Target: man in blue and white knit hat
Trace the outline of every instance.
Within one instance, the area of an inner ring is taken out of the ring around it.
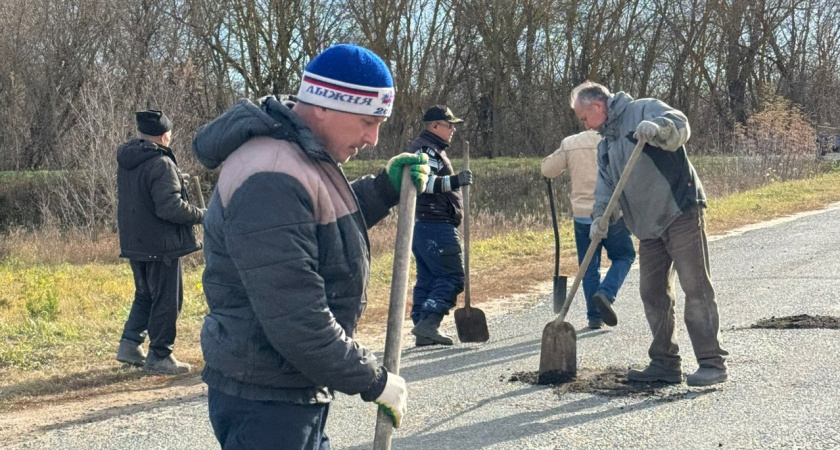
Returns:
[[[370,273],[367,228],[384,218],[399,200],[402,167],[409,166],[418,191],[426,184],[429,168],[423,155],[400,154],[390,160],[385,171],[349,183],[339,166],[364,147],[377,145],[379,127],[391,114],[395,90],[389,69],[379,57],[367,49],[354,45],[336,45],[320,53],[305,69],[296,102],[283,102],[271,95],[254,103],[244,99],[200,130],[193,144],[198,159],[210,170],[222,166],[204,221],[206,270],[202,281],[209,308],[200,337],[206,364],[202,376],[208,387],[209,417],[221,448],[329,449],[329,440],[324,432],[329,406],[335,391],[360,395],[366,401],[373,401],[390,414],[397,427],[406,411],[406,388],[404,379],[385,370],[373,353],[354,340],[354,330],[366,303],[365,292]]]

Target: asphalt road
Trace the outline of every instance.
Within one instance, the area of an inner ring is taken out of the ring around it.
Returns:
[[[402,358],[402,373],[409,383],[409,414],[393,439],[393,449],[447,449],[686,448],[840,448],[840,330],[813,329],[787,330],[749,329],[758,319],[801,314],[839,316],[838,289],[840,285],[840,210],[835,208],[738,235],[714,240],[710,244],[712,272],[718,298],[724,348],[730,352],[728,382],[714,387],[690,388],[684,384],[664,388],[650,395],[613,397],[581,393],[558,394],[549,387],[508,381],[513,373],[538,370],[542,329],[553,317],[548,296],[521,301],[524,306],[489,319],[491,341],[483,345],[457,345],[451,348],[405,349]],[[206,396],[196,400],[146,410],[93,423],[78,423],[44,431],[38,439],[13,448],[156,449],[218,448],[207,419]],[[638,294],[638,271],[633,268],[615,306],[620,322],[613,330],[585,331],[584,305],[580,293],[567,318],[578,330],[578,370],[595,371],[646,365],[650,337]],[[375,408],[355,397],[340,396],[331,408],[328,431],[334,449],[369,449],[374,435]],[[686,374],[697,368],[686,332],[682,326],[678,336]],[[678,289],[677,323],[682,324],[682,292]],[[454,332],[451,315],[445,324]]]

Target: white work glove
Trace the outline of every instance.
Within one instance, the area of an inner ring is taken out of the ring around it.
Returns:
[[[641,140],[646,142],[650,142],[660,133],[660,128],[655,122],[645,120],[640,122],[635,131],[634,136],[635,140]]]
[[[383,411],[391,417],[395,428],[400,428],[401,421],[406,412],[407,396],[406,384],[404,379],[398,375],[388,372],[387,374],[386,385],[383,391],[375,401]]]
[[[591,241],[600,241],[607,236],[608,231],[608,227],[606,224],[604,228],[600,228],[601,216],[594,218],[590,227],[590,232],[589,236]]]

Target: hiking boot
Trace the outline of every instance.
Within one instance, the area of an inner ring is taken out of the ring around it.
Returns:
[[[677,383],[682,383],[682,372],[678,370],[668,370],[652,365],[648,365],[645,369],[641,370],[632,369],[628,371],[627,378],[629,381],[640,382],[654,382]]]
[[[444,334],[440,333],[438,329],[443,318],[441,314],[432,313],[418,323],[411,331],[411,333],[418,337],[426,338],[436,344],[449,346],[455,344],[452,338]]]
[[[725,382],[728,378],[726,369],[709,366],[700,366],[696,372],[687,376],[687,380],[686,381],[689,386],[707,386],[720,383]]]
[[[122,363],[142,367],[146,361],[146,353],[141,344],[127,339],[121,339],[119,345],[118,351],[116,356],[116,360]]]
[[[190,364],[181,362],[179,361],[171,354],[164,358],[159,358],[152,353],[147,356],[144,368],[148,373],[173,375],[187,373],[191,370]]]
[[[436,345],[437,344],[433,341],[429,339],[424,337],[416,336],[415,345],[417,347]]]
[[[595,305],[602,317],[604,324],[612,327],[617,325],[617,317],[612,307],[612,302],[608,299],[604,293],[599,291],[594,294],[593,298]]]
[[[595,330],[603,328],[602,327],[604,322],[600,319],[589,319],[588,322],[588,328],[591,329]]]

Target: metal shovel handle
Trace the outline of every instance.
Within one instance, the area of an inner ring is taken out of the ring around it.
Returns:
[[[621,174],[620,178],[616,186],[604,212],[600,219],[599,228],[608,228],[611,214],[615,208],[632,171],[646,143],[645,141],[639,140],[636,145]],[[600,241],[593,240],[590,244],[583,260],[580,265],[574,281],[567,295],[567,297],[555,321],[559,324],[564,321],[570,307],[571,301],[574,297],[582,279]]]
[[[470,310],[470,273],[469,269],[470,253],[470,201],[470,185],[462,186],[463,205],[463,221],[464,243],[464,270],[465,274],[464,299],[465,308]],[[464,166],[465,170],[469,170],[469,142],[465,140],[464,159]]]

